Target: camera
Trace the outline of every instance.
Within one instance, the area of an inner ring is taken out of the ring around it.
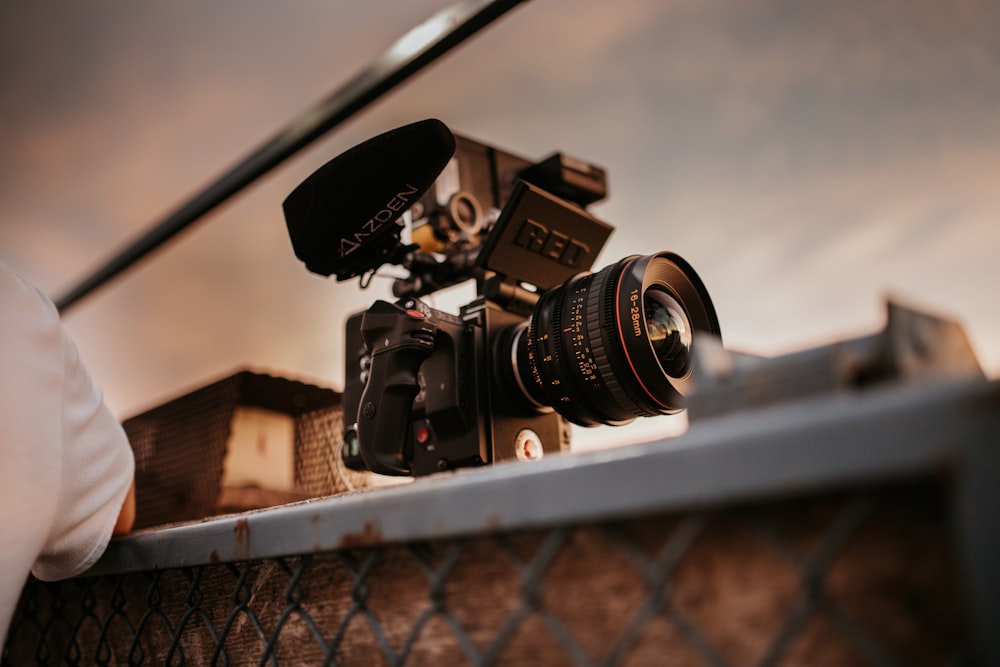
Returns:
[[[320,170],[289,196],[284,209],[296,252],[312,270],[345,279],[364,274],[363,285],[381,264],[394,264],[406,270],[392,285],[397,302],[376,301],[366,311],[349,316],[345,328],[344,434],[340,453],[348,467],[389,475],[421,476],[445,470],[509,460],[533,460],[570,446],[570,422],[584,426],[627,424],[636,418],[681,412],[690,386],[694,347],[701,336],[720,336],[718,320],[705,286],[687,261],[670,252],[629,256],[592,273],[592,266],[614,228],[588,212],[587,207],[608,195],[604,169],[559,153],[536,162],[450,132],[438,121],[422,121],[370,140]],[[378,178],[390,163],[415,155],[414,146],[431,146],[431,133],[441,140],[427,150],[438,154],[425,165],[387,175],[396,182],[369,197],[373,203],[354,215],[355,225],[325,225],[329,238],[318,238],[315,227],[362,186],[344,183],[343,178]],[[432,308],[422,298],[467,280],[475,280],[477,296],[454,314]],[[399,216],[388,224],[377,218],[388,209]]]

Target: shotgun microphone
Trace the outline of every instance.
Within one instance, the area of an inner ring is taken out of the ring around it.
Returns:
[[[455,138],[446,125],[437,119],[428,119],[391,130],[368,140],[339,155],[318,169],[289,194],[283,203],[284,215],[295,254],[310,271],[325,276],[333,274],[341,281],[375,270],[391,258],[400,245],[401,226],[397,219],[429,189],[455,152]]]

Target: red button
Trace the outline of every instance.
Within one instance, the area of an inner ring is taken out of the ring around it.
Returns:
[[[409,309],[405,311],[408,316],[415,319],[425,319],[424,313],[418,310],[413,309]]]

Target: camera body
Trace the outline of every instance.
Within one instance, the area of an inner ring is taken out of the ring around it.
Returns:
[[[299,185],[282,204],[294,251],[312,272],[345,280],[360,276],[364,287],[380,266],[393,263],[406,271],[393,283],[394,303],[380,300],[348,319],[345,329],[344,431],[340,454],[348,467],[391,475],[425,475],[444,470],[514,459],[532,460],[569,447],[569,422],[584,426],[627,424],[635,418],[680,412],[690,386],[696,341],[705,335],[720,336],[718,320],[706,289],[695,272],[682,258],[670,252],[628,256],[594,273],[590,270],[614,228],[585,209],[608,194],[604,169],[557,153],[537,163],[452,133],[442,122],[430,118],[378,135],[331,160]],[[455,315],[431,308],[420,298],[473,279],[478,295]]]

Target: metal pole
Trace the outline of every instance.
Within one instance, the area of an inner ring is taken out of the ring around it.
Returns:
[[[127,246],[56,301],[57,308],[63,312],[155,250],[219,205],[294,154],[368,105],[525,0],[459,0],[402,36],[369,66],[333,93],[299,116],[241,161]]]

